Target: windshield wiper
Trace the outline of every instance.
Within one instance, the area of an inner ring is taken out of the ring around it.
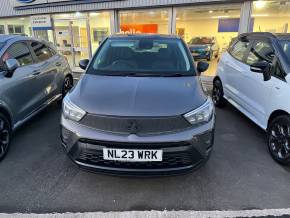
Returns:
[[[191,76],[191,74],[176,73],[170,73],[166,74],[162,74],[163,77],[180,77],[187,76]]]

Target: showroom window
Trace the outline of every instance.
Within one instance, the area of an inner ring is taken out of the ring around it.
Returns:
[[[290,31],[290,1],[263,1],[259,0],[261,1],[256,1],[253,3],[252,20],[252,28],[254,32],[261,32],[284,33],[289,33]]]
[[[1,20],[1,24],[0,26],[5,26],[6,24],[8,31],[7,35],[8,34],[19,34],[29,36],[33,35],[32,34],[31,29],[30,18],[28,17],[18,17],[16,18],[9,18]],[[1,27],[0,28],[0,33],[1,31]],[[5,30],[5,27],[4,28]]]
[[[168,9],[149,9],[151,10],[126,11],[122,11],[119,13],[120,19],[120,31],[125,34],[130,34],[151,33],[168,34],[168,25],[169,18],[168,13]]]
[[[218,60],[222,52],[224,52],[228,47],[231,41],[238,35],[240,18],[241,4],[234,4],[230,5],[218,5],[204,6],[186,7],[176,8],[176,34],[185,40],[189,47],[193,57],[196,61],[201,60],[206,60],[210,62],[210,68],[202,75],[207,75],[211,76],[215,75]]]
[[[47,41],[53,44],[54,44],[54,41],[53,30],[33,30],[34,32],[34,37],[39,39]]]
[[[56,42],[55,43],[58,50],[60,52],[67,57],[71,67],[78,69],[78,64],[81,59],[85,59],[89,58],[89,43],[88,39],[87,20],[87,13],[75,12],[77,13],[53,15],[55,35]]]
[[[0,34],[4,34],[5,33],[5,29],[4,25],[0,25]]]
[[[111,13],[109,12],[90,12],[89,15],[90,30],[91,40],[92,52],[94,53],[104,39],[111,34],[110,27],[111,29],[110,22],[110,17]]]

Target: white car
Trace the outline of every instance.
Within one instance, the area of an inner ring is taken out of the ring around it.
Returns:
[[[282,164],[290,164],[290,34],[253,33],[241,34],[237,39],[232,42],[228,51],[223,54],[218,65],[217,74],[213,82],[213,91],[212,95],[214,103],[218,107],[222,107],[229,102],[267,132],[267,141],[270,153],[275,160]]]

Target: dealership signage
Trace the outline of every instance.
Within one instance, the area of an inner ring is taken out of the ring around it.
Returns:
[[[126,34],[132,34],[149,33],[157,33],[158,31],[158,24],[130,24],[126,25],[120,25],[121,33]]]
[[[33,30],[51,30],[52,28],[51,18],[50,15],[41,15],[37,16],[31,16],[31,26]]]

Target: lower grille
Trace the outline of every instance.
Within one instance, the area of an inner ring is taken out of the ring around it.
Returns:
[[[185,167],[197,164],[204,159],[202,156],[192,145],[187,142],[183,142],[161,143],[152,143],[148,144],[144,143],[133,143],[111,142],[96,141],[92,140],[84,139],[80,139],[78,143],[73,148],[71,151],[71,156],[77,161],[81,163],[103,167],[113,168],[134,169],[165,169]],[[103,148],[108,148],[141,149],[162,149],[163,155],[162,162],[129,162],[119,161],[103,160]]]
[[[81,152],[77,160],[81,162],[83,162],[87,164],[96,165],[106,167],[118,168],[137,169],[161,169],[170,168],[183,167],[188,166],[193,164],[192,160],[192,156],[191,156],[187,153],[183,152],[168,154],[164,154],[162,162],[126,162],[116,161],[104,160],[102,151],[94,152],[94,153],[86,151],[87,152]]]

